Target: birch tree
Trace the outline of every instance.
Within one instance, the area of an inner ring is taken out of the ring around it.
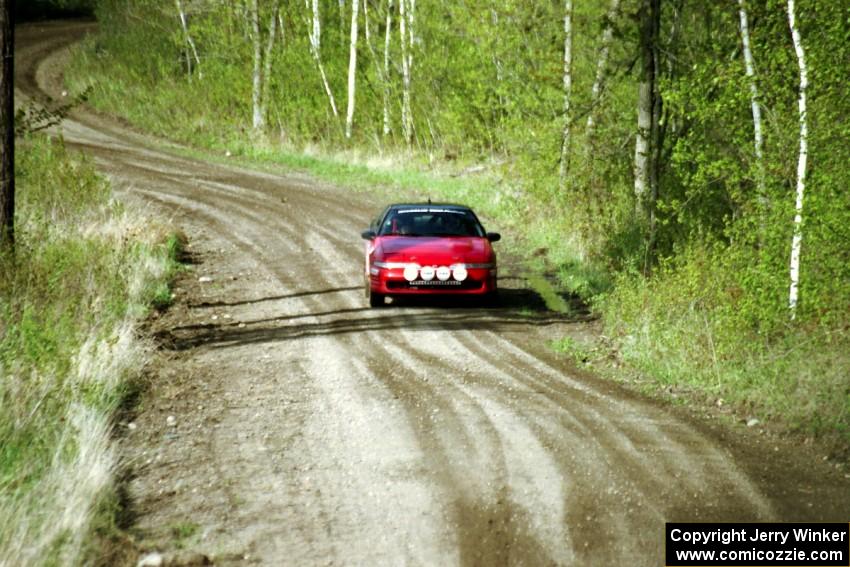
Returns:
[[[270,16],[268,37],[264,55],[263,68],[261,102],[261,113],[264,120],[267,114],[270,93],[272,62],[273,52],[277,34],[279,15],[279,0],[274,0],[272,11]],[[283,30],[282,25],[280,32],[282,37]]]
[[[740,31],[741,35],[746,74],[748,81],[753,119],[754,139],[754,149],[756,158],[758,199],[763,208],[767,203],[765,183],[765,170],[763,154],[763,138],[761,108],[759,100],[759,93],[755,73],[754,59],[751,50],[748,17],[745,0],[738,0],[739,8]]]
[[[0,142],[0,248],[12,249],[14,245],[15,182],[14,175],[14,114],[13,91],[13,61],[14,31],[11,0],[0,0],[0,54],[2,58],[0,65],[0,126],[3,130]]]
[[[356,82],[357,54],[358,28],[358,12],[360,0],[352,0],[352,13],[350,35],[350,46],[348,76],[347,109],[345,131],[345,135],[347,139],[351,139],[354,112],[355,108]]]
[[[400,32],[403,82],[402,105],[402,127],[406,145],[411,146],[413,135],[413,122],[411,104],[411,76],[413,60],[414,20],[415,0],[399,0],[400,16]]]
[[[595,116],[599,106],[607,76],[610,48],[613,38],[614,26],[614,22],[618,16],[621,0],[613,0],[606,15],[606,19],[600,43],[599,52],[599,56],[596,63],[595,77],[591,90],[591,101],[586,124],[586,135],[588,142],[586,147],[590,150],[590,142],[593,136],[595,128]]]
[[[652,49],[652,0],[643,0],[640,11],[639,33],[640,37],[639,42],[641,68],[638,89],[638,100],[637,109],[638,117],[635,147],[634,168],[634,193],[636,201],[636,210],[639,215],[644,211],[649,183],[650,159],[650,139],[652,124],[653,96],[655,76]]]
[[[309,9],[312,4],[312,24],[309,35],[311,54],[318,68],[322,82],[330,104],[334,117],[338,118],[338,112],[333,93],[328,82],[327,78],[321,58],[321,23],[319,9],[318,0],[305,0]]]
[[[252,124],[255,132],[262,132],[266,126],[266,106],[270,79],[272,54],[275,40],[279,7],[279,0],[274,0],[268,31],[267,43],[264,53],[262,33],[260,22],[259,0],[252,0],[250,13],[251,25],[251,35],[253,50],[252,93]]]
[[[383,112],[383,132],[384,136],[389,134],[389,51],[391,22],[392,0],[389,1],[386,20],[385,45],[383,57],[383,68],[376,54],[371,37],[368,7],[369,1],[364,0],[364,31],[366,43],[375,66],[376,74],[381,85],[382,92]]]
[[[572,61],[572,0],[565,0],[564,7],[564,46],[563,69],[564,111],[560,159],[559,178],[561,187],[563,188],[569,167],[569,156],[571,140],[571,119]]]
[[[391,133],[390,112],[389,108],[390,88],[390,55],[391,29],[393,6],[393,0],[387,0],[387,7],[384,52],[384,79],[383,106],[383,135],[387,136]]]
[[[262,112],[261,103],[262,73],[262,42],[260,32],[259,9],[258,0],[252,0],[250,17],[251,21],[253,52],[252,93],[253,118],[252,122],[254,131],[260,131],[264,129],[265,125],[265,118]]]
[[[183,33],[187,46],[186,58],[187,64],[187,72],[189,80],[191,80],[193,72],[192,67],[192,60],[194,59],[197,67],[200,68],[200,61],[195,43],[189,31],[187,17],[182,5],[181,0],[175,0],[175,4]],[[203,77],[199,72],[199,78]]]
[[[635,147],[634,178],[634,188],[637,215],[646,218],[648,226],[645,266],[645,271],[649,270],[656,237],[656,204],[658,197],[660,150],[660,134],[661,100],[658,88],[658,81],[660,64],[658,41],[661,15],[660,0],[644,0],[639,11],[639,35],[641,68],[638,91],[638,124]]]
[[[799,149],[796,184],[796,196],[794,226],[791,249],[790,271],[789,307],[792,321],[796,316],[798,301],[798,289],[800,277],[800,263],[802,239],[803,201],[805,188],[808,152],[808,136],[806,91],[808,86],[808,72],[805,60],[805,53],[796,20],[794,0],[787,0],[788,19],[799,69],[799,88],[798,109],[799,131]]]

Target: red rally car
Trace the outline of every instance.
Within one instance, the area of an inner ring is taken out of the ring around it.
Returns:
[[[487,233],[471,209],[461,204],[394,204],[387,207],[361,235],[366,241],[366,292],[371,307],[383,306],[385,296],[435,294],[456,295],[469,295],[491,298],[495,296],[497,288],[497,272],[496,255],[491,244],[501,239],[499,233]]]

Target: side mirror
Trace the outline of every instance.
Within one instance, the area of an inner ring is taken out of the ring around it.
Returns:
[[[501,235],[498,233],[493,232],[489,232],[486,234],[486,238],[491,242],[495,242],[501,240]]]
[[[361,232],[361,237],[365,240],[370,240],[374,239],[377,235],[375,231],[371,229],[368,229]]]

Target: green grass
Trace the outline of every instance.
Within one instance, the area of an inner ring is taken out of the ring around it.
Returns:
[[[850,343],[845,324],[831,319],[813,320],[801,325],[791,325],[786,310],[779,310],[772,318],[763,316],[764,310],[748,307],[771,289],[760,291],[751,297],[734,284],[745,268],[721,251],[719,257],[699,253],[689,256],[679,264],[661,269],[652,280],[625,277],[602,302],[606,334],[611,337],[620,358],[660,389],[684,389],[710,402],[720,399],[740,413],[778,424],[789,430],[822,437],[844,453],[850,445],[850,388],[846,372],[850,365]],[[784,282],[776,282],[775,295],[786,293]]]
[[[170,532],[174,541],[174,545],[179,549],[185,548],[192,538],[198,533],[200,526],[195,523],[186,521],[177,523],[170,526]]]
[[[0,523],[0,556],[25,564],[77,564],[92,550],[93,527],[108,525],[116,459],[110,438],[112,416],[126,395],[147,354],[135,331],[136,322],[163,293],[177,265],[173,248],[166,243],[165,230],[133,216],[111,199],[110,188],[87,161],[71,157],[61,143],[37,136],[20,141],[15,163],[18,183],[17,245],[15,254],[0,258],[0,379],[0,517],[14,520]]]

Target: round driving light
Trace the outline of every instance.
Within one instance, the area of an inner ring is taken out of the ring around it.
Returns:
[[[459,281],[463,281],[467,278],[468,274],[467,269],[462,265],[457,265],[453,267],[452,271],[455,280]]]
[[[422,280],[429,281],[433,279],[435,275],[435,269],[430,266],[426,266],[421,268],[420,273]]]
[[[436,271],[436,276],[440,281],[444,281],[448,280],[451,275],[451,271],[448,267],[444,266],[440,266]]]
[[[414,281],[417,277],[420,269],[419,265],[415,264],[408,264],[405,268],[403,274],[404,278],[409,282]]]

